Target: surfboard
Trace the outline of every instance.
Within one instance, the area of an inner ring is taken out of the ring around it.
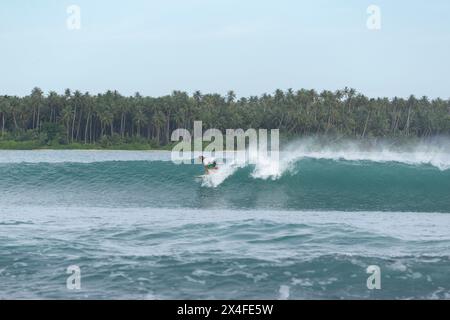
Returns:
[[[217,173],[218,169],[214,169],[210,170],[208,174],[204,173],[206,174],[196,176],[195,179],[197,181],[202,181],[206,178],[207,179],[211,177],[211,175],[213,175]]]

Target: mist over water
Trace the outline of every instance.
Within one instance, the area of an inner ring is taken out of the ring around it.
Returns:
[[[177,165],[171,162],[169,152],[114,151],[0,151],[0,298],[135,298],[150,299],[179,298],[276,298],[450,298],[450,142],[442,137],[405,144],[382,141],[366,142],[309,138],[289,143],[281,151],[279,164],[265,158],[252,165],[236,165],[229,161],[222,165],[217,175],[204,177],[201,165]],[[79,265],[82,271],[82,291],[76,292],[65,289],[68,265]],[[378,264],[382,271],[382,290],[371,291],[366,288],[366,267]]]

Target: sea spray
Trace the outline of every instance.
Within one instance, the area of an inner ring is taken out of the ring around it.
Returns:
[[[215,188],[219,186],[221,184],[229,177],[234,174],[236,170],[245,166],[244,164],[238,164],[234,162],[229,162],[221,165],[218,170],[213,170],[208,174],[204,175],[202,178],[202,186],[207,187],[211,187]]]
[[[286,144],[281,153],[292,161],[298,160],[305,158],[354,161],[368,161],[384,163],[389,162],[395,162],[413,165],[421,165],[428,164],[443,170],[448,170],[450,167],[450,139],[447,137],[436,137],[400,143],[386,139],[368,140],[360,140],[338,139],[332,140],[321,137],[309,137],[301,139],[297,139]]]

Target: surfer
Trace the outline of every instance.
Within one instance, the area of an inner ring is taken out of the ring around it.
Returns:
[[[216,170],[218,169],[217,162],[214,158],[209,158],[202,156],[200,156],[199,159],[201,160],[205,170],[205,174],[209,174],[211,170]]]

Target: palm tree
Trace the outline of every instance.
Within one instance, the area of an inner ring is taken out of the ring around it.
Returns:
[[[161,135],[160,137],[162,127],[166,121],[166,119],[164,114],[162,111],[158,110],[154,115],[152,120],[154,125],[154,127],[156,130],[156,140],[159,145],[161,142]]]
[[[58,95],[55,91],[50,91],[50,92],[47,99],[47,103],[50,110],[49,121],[50,122],[56,122],[57,120],[58,109],[61,105],[60,97]]]
[[[67,142],[71,141],[70,140],[70,125],[73,114],[71,107],[68,105],[66,105],[63,109],[61,115],[61,119],[65,125],[66,131]]]
[[[41,89],[37,87],[36,87],[32,90],[31,97],[33,109],[33,119],[32,124],[33,122],[33,129],[39,129],[40,125],[40,111],[43,101],[43,93]]]
[[[235,91],[231,90],[227,92],[227,99],[226,97],[227,104],[231,104],[235,101],[236,97]]]
[[[4,137],[5,132],[6,118],[7,112],[9,111],[10,107],[10,103],[7,99],[3,98],[0,98],[0,114],[2,118],[2,132],[1,136]]]
[[[137,106],[136,111],[135,109],[134,117],[133,119],[136,124],[137,128],[137,136],[140,137],[141,135],[141,125],[145,125],[146,124],[148,119],[147,118],[144,112],[144,107],[142,106]]]

